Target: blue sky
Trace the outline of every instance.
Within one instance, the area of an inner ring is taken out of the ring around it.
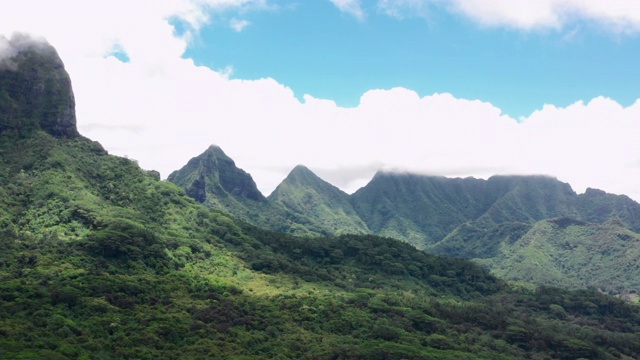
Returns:
[[[455,177],[487,177],[497,174],[547,174],[570,184],[577,193],[591,187],[640,199],[640,2],[636,0],[144,0],[128,1],[100,0],[0,0],[0,61],[14,53],[12,34],[19,31],[55,45],[73,81],[79,132],[100,143],[112,154],[134,158],[143,168],[158,170],[164,178],[213,144],[219,145],[239,166],[252,175],[260,190],[267,196],[297,164],[304,164],[324,179],[350,193],[365,185],[379,169]]]
[[[369,89],[400,87],[412,89],[421,95],[446,92],[462,98],[488,101],[501,108],[505,113],[517,118],[528,115],[545,104],[566,106],[578,100],[604,96],[612,98],[626,106],[632,104],[640,94],[640,42],[636,34],[624,35],[613,33],[588,20],[577,20],[559,29],[524,30],[511,27],[492,27],[480,26],[469,19],[434,5],[428,8],[428,14],[394,17],[380,11],[373,2],[363,2],[366,15],[363,19],[341,11],[329,1],[278,1],[278,8],[266,11],[233,11],[222,14],[201,30],[184,55],[214,69],[233,68],[233,78],[250,79],[271,77],[290,87],[300,99],[304,94],[335,100],[339,105],[349,107],[357,106],[361,95]],[[247,25],[239,32],[228,25],[232,19],[246,21]]]

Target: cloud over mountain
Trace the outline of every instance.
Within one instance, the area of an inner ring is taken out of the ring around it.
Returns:
[[[432,11],[437,8],[444,8],[451,13],[463,15],[484,26],[501,27],[506,26],[526,30],[533,30],[545,28],[552,28],[559,29],[575,20],[580,20],[595,23],[599,26],[614,32],[638,32],[640,28],[640,6],[636,1],[630,0],[600,1],[568,0],[543,0],[539,1],[521,0],[495,0],[491,1],[477,0],[455,0],[451,1],[429,0],[377,0],[375,10],[396,18],[414,17],[416,16],[429,18]],[[362,9],[362,3],[357,0],[340,1],[331,0],[341,11],[353,14],[358,14],[357,18],[363,18],[366,10]]]
[[[486,177],[495,174],[548,174],[570,183],[578,192],[592,186],[640,199],[639,144],[633,136],[640,133],[640,101],[626,107],[609,98],[584,99],[566,107],[542,104],[539,110],[520,119],[508,117],[495,105],[479,100],[463,99],[447,93],[424,95],[406,88],[374,89],[363,92],[359,106],[342,108],[330,99],[319,99],[307,94],[300,101],[288,86],[270,78],[251,80],[234,79],[182,57],[195,31],[219,12],[234,6],[261,8],[269,5],[265,2],[237,1],[190,2],[186,1],[148,1],[130,2],[96,1],[91,3],[22,1],[4,4],[13,10],[0,12],[0,35],[22,30],[44,35],[58,50],[73,80],[79,129],[82,133],[101,142],[110,152],[135,158],[144,168],[160,170],[164,177],[212,143],[220,144],[240,166],[252,174],[263,193],[270,193],[292,167],[302,162],[313,170],[322,168],[327,180],[342,185],[344,190],[352,191],[372,177],[375,168],[366,173],[364,164],[431,174]],[[474,9],[494,17],[493,25],[512,19],[510,4],[500,2],[480,8],[479,2],[455,2],[458,10],[466,14]],[[623,11],[630,24],[635,24],[635,12],[628,3],[629,11],[598,10],[592,5],[573,2],[546,1],[558,8],[578,8],[584,15],[596,11],[605,19],[619,19]],[[110,54],[115,43],[129,56],[129,62],[122,62]],[[175,21],[184,23],[185,32],[176,32]]]
[[[12,58],[22,51],[39,48],[45,45],[46,41],[42,38],[38,37],[34,37],[28,34],[17,32],[19,33],[14,33],[8,38],[0,34],[0,70],[7,69],[14,69],[16,65],[12,62]]]

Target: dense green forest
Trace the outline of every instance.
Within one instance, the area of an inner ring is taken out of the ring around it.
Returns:
[[[237,168],[231,159],[218,147],[213,146],[173,174],[167,179],[184,188],[187,194],[209,208],[216,209],[261,227],[297,235],[310,236],[351,234],[373,234],[402,240],[430,253],[468,259],[480,264],[502,278],[548,286],[552,285],[578,289],[588,287],[612,294],[633,298],[640,289],[639,245],[640,239],[640,205],[626,196],[609,194],[593,188],[578,196],[568,184],[547,176],[495,176],[486,180],[471,178],[456,178],[379,172],[367,185],[350,195],[331,185],[303,166],[297,166],[266,199],[261,196],[249,174]]]
[[[368,235],[346,235],[323,237],[299,237],[262,229],[206,207],[187,196],[184,190],[169,182],[161,181],[157,172],[143,170],[132,160],[109,155],[100,145],[69,130],[76,123],[70,118],[52,128],[39,123],[39,117],[67,109],[52,99],[28,119],[15,112],[4,113],[13,121],[0,123],[0,333],[0,359],[500,359],[627,359],[640,358],[640,307],[596,291],[510,285],[469,261],[426,254],[399,240]],[[26,104],[15,94],[26,91],[14,84],[0,90],[0,108],[17,109]],[[39,72],[25,87],[38,86],[48,71],[63,72],[56,59],[35,64]]]

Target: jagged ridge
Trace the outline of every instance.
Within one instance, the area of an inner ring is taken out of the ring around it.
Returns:
[[[526,262],[514,260],[526,253],[516,250],[523,239],[539,222],[551,219],[565,219],[578,222],[577,227],[585,226],[605,227],[613,218],[630,231],[640,232],[640,205],[626,196],[612,195],[599,190],[589,189],[585,194],[577,195],[569,185],[547,176],[494,176],[486,180],[471,178],[457,178],[380,172],[364,187],[350,196],[321,179],[305,166],[297,166],[267,199],[266,206],[257,211],[227,212],[260,226],[301,235],[355,233],[369,233],[401,239],[421,249],[443,255],[472,259],[500,272],[501,276],[544,284],[559,284],[576,287],[589,286],[615,292],[628,291],[637,287],[632,277],[640,274],[640,269],[622,275],[612,272],[599,276],[582,277],[570,275],[581,269],[588,270],[589,264],[579,259],[573,262],[571,256],[557,257],[555,263],[540,267],[538,274],[523,270]],[[612,232],[601,231],[614,243],[624,241]],[[603,249],[605,262],[616,253]],[[549,250],[562,253],[562,249],[550,245]],[[543,237],[540,241],[553,243],[552,239]],[[588,248],[599,249],[590,245],[583,245]],[[617,248],[628,248],[623,243]]]
[[[0,139],[0,181],[0,335],[0,357],[20,359],[136,358],[163,359],[191,358],[402,359],[604,358],[639,357],[639,308],[595,292],[541,288],[536,291],[512,291],[504,283],[467,261],[429,255],[395,240],[371,236],[349,236],[309,239],[258,229],[201,206],[171,183],[159,181],[157,174],[143,171],[131,160],[107,155],[99,145],[80,136],[63,140],[40,128],[27,132],[3,131]]]

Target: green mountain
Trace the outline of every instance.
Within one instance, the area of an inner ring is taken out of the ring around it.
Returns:
[[[364,187],[350,196],[322,180],[305,167],[297,166],[260,207],[238,212],[228,206],[225,211],[261,227],[305,236],[367,233],[399,239],[432,253],[469,259],[481,264],[500,276],[508,279],[546,285],[558,285],[575,288],[589,287],[615,293],[631,293],[639,290],[635,278],[640,276],[640,269],[630,267],[623,275],[606,265],[618,261],[621,252],[605,249],[594,244],[605,242],[618,249],[632,249],[627,236],[607,229],[613,219],[633,238],[640,229],[640,205],[624,195],[612,195],[599,190],[589,189],[583,194],[577,195],[568,184],[547,176],[494,176],[486,180],[470,178],[456,178],[380,172]],[[559,218],[575,222],[571,231],[560,236],[573,247],[585,246],[595,256],[587,257],[580,252],[566,251],[556,243],[559,236],[556,232],[537,232],[539,224],[555,223]],[[536,234],[536,241],[544,250],[547,257],[555,259],[552,263],[539,262],[537,252],[523,251],[521,244],[529,241],[531,230]],[[541,263],[533,273],[529,262]],[[216,193],[207,192],[211,197],[216,198]],[[586,234],[599,234],[595,238]],[[191,188],[185,187],[189,195]]]
[[[54,136],[72,138],[79,135],[76,126],[74,95],[71,88],[71,81],[64,70],[64,66],[54,48],[33,42],[24,35],[15,35],[11,44],[12,48],[17,53],[14,57],[0,61],[0,70],[2,74],[0,78],[0,132],[10,132],[19,136],[29,133],[35,130],[42,130]]]
[[[577,195],[568,184],[560,182],[554,178],[543,176],[493,176],[486,181],[486,191],[493,195],[491,205],[479,218],[470,218],[485,226],[489,226],[512,222],[532,223],[544,219],[565,216],[574,218],[580,215],[576,207]]]
[[[235,165],[234,161],[225,154],[222,149],[216,146],[211,146],[202,154],[193,158],[182,168],[170,174],[167,180],[185,189],[186,194],[207,207],[227,213],[258,226],[302,236],[336,235],[344,233],[359,234],[368,233],[364,224],[355,212],[348,201],[348,195],[318,177],[302,165],[293,169],[289,175],[267,199],[259,191],[250,175]]]
[[[456,254],[460,257],[470,259],[492,270],[495,275],[505,278],[537,284],[544,284],[568,288],[587,287],[614,294],[623,293],[635,294],[640,287],[638,279],[640,246],[640,235],[627,229],[618,218],[603,224],[586,223],[568,218],[557,218],[539,221],[532,225],[521,223],[507,223],[488,229],[479,228],[472,223],[466,223],[455,230],[446,238],[429,249],[440,254]]]
[[[293,169],[290,173],[268,198],[271,204],[282,209],[296,219],[296,224],[324,235],[347,234],[364,234],[369,233],[367,227],[350,204],[348,195],[339,189],[321,179],[307,168],[300,165]]]
[[[640,281],[637,274],[640,269],[640,235],[625,228],[620,221],[611,221],[605,224],[587,224],[564,218],[540,221],[533,225],[530,230],[514,243],[500,247],[498,256],[492,259],[494,272],[498,275],[513,271],[509,277],[536,283],[544,282],[554,286],[575,287],[575,283],[584,283],[593,288],[612,293],[620,292],[631,289],[640,289]]]
[[[486,180],[470,178],[461,179],[408,174],[378,173],[367,185],[354,193],[351,200],[356,210],[373,233],[403,239],[419,248],[426,248],[444,239],[459,226],[469,222],[486,230],[500,224],[517,223],[533,224],[541,220],[562,217],[602,224],[617,216],[630,230],[640,231],[640,205],[627,197],[608,194],[602,191],[590,189],[584,194],[578,196],[568,184],[547,176],[494,176]]]
[[[577,205],[578,210],[581,215],[580,218],[584,221],[596,223],[604,223],[614,219],[620,220],[624,226],[637,233],[640,233],[640,205],[625,195],[612,195],[600,190],[588,188],[585,193],[578,196]]]
[[[354,206],[373,232],[405,240],[431,253],[469,259],[481,264],[502,278],[539,284],[577,288],[588,287],[612,293],[635,293],[640,289],[636,280],[640,274],[640,268],[635,267],[637,243],[640,215],[640,205],[627,197],[608,194],[602,191],[590,189],[584,194],[578,195],[566,184],[549,177],[537,176],[494,176],[485,181],[474,179],[454,179],[402,174],[384,174],[374,177],[370,184],[353,194]]]
[[[640,357],[640,307],[594,291],[568,291],[555,288],[513,288],[469,261],[429,255],[397,240],[368,235],[304,238],[260,229],[201,205],[173,183],[160,181],[157,173],[144,171],[132,160],[108,155],[100,145],[71,131],[65,111],[55,113],[69,104],[67,89],[46,81],[40,91],[52,93],[39,113],[21,108],[33,103],[25,96],[34,82],[15,92],[0,87],[0,92],[13,106],[1,113],[6,120],[21,117],[22,127],[12,123],[0,130],[0,354],[1,359],[425,359],[630,359]],[[49,55],[41,58],[41,48],[23,47],[10,68],[0,69],[0,79],[32,73],[34,58],[40,61],[36,72],[50,73],[65,82],[69,79],[53,49],[40,44]],[[243,194],[221,185],[231,197]]]
[[[378,172],[368,184],[354,193],[351,200],[353,206],[371,231],[375,234],[392,237],[404,240],[420,249],[424,249],[428,245],[436,242],[443,238],[460,224],[471,218],[478,218],[490,203],[483,181],[471,178],[457,179],[409,174],[401,174]]]
[[[257,188],[255,183],[250,175],[241,169],[237,168],[233,160],[228,157],[218,146],[211,146],[202,154],[193,158],[182,168],[170,174],[168,180],[184,188],[187,194],[199,202],[207,205],[212,208],[230,213],[238,213],[245,209],[247,203],[263,202],[267,201]]]

